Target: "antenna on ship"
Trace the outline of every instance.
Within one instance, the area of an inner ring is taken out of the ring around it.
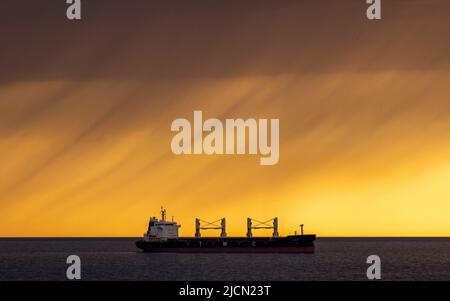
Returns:
[[[162,221],[164,221],[165,223],[166,219],[166,211],[163,207],[162,205],[161,208],[161,213]]]

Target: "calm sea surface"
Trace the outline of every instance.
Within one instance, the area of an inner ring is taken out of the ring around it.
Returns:
[[[382,261],[382,279],[387,280],[450,280],[450,238],[319,238],[316,243],[316,254],[155,254],[143,253],[134,247],[134,238],[85,238],[81,239],[0,239],[0,280],[66,280],[66,257],[73,254],[81,257],[82,280],[366,280],[366,258],[373,254],[380,256]]]

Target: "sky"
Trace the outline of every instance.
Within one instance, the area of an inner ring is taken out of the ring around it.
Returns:
[[[210,221],[226,217],[228,235],[245,236],[247,216],[263,221],[278,216],[281,235],[293,234],[304,223],[306,232],[324,236],[450,236],[450,35],[450,2],[442,0],[396,0],[382,3],[382,21],[368,21],[365,16],[366,1],[266,1],[260,0],[238,1],[177,0],[155,1],[90,0],[82,2],[82,21],[70,21],[65,18],[66,1],[21,1],[3,0],[1,4],[0,49],[0,237],[67,236],[139,236],[144,233],[150,216],[158,216],[161,205],[181,224],[180,235],[194,235],[196,217]],[[205,118],[280,118],[280,161],[274,166],[260,166],[258,156],[176,156],[171,151],[171,122],[179,117],[193,120],[194,110],[202,110]]]

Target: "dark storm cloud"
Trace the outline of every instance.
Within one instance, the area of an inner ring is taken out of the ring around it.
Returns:
[[[82,21],[68,21],[65,17],[66,6],[63,0],[25,1],[3,0],[0,5],[1,16],[0,81],[66,79],[86,80],[96,78],[141,79],[149,78],[200,77],[213,77],[291,73],[348,71],[409,70],[450,69],[450,60],[447,55],[450,48],[450,38],[448,34],[449,4],[445,1],[389,1],[383,5],[383,21],[370,23],[365,17],[366,4],[362,1],[349,0],[343,1],[264,1],[260,0],[238,1],[175,0],[169,1],[145,1],[91,0],[82,2]],[[419,4],[421,9],[420,15],[415,9]]]

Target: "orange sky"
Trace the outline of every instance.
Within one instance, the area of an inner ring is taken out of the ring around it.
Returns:
[[[391,1],[383,6],[384,21],[372,23],[364,18],[364,1],[348,0],[330,4],[326,1],[284,1],[275,3],[266,1],[193,1],[188,5],[181,1],[137,1],[133,4],[98,0],[85,5],[82,23],[64,21],[64,9],[49,0],[41,2],[48,8],[36,17],[37,4],[5,0],[0,9],[10,11],[0,32],[3,43],[0,52],[0,236],[141,236],[151,215],[158,215],[161,204],[182,224],[181,235],[194,235],[194,217],[210,220],[227,217],[228,235],[245,235],[247,215],[262,221],[278,215],[282,235],[293,233],[302,222],[306,231],[325,236],[450,236],[450,36],[450,4],[446,1]],[[274,166],[260,166],[258,156],[176,156],[171,153],[171,121],[177,118],[193,119],[193,110],[202,110],[205,118],[280,118],[280,162]]]

